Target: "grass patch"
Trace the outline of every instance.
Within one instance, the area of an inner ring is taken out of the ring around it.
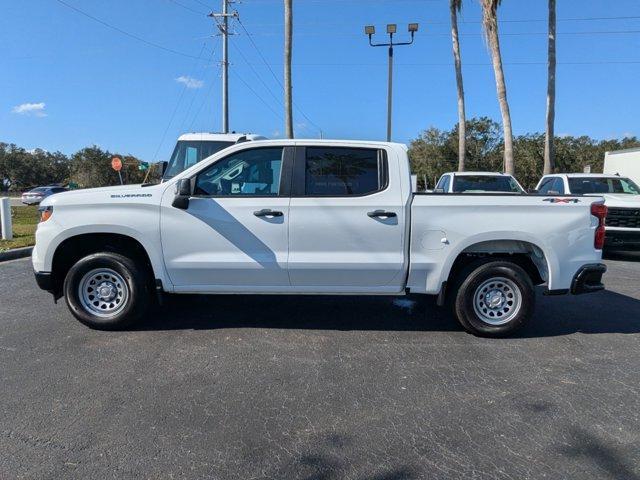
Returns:
[[[0,239],[0,252],[10,249],[31,246],[35,244],[35,232],[37,224],[39,220],[38,206],[19,206],[17,207],[11,207],[13,226],[13,240],[9,241]]]

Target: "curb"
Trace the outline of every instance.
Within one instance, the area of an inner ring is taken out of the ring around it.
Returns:
[[[2,262],[22,258],[27,257],[31,255],[34,247],[25,247],[9,250],[4,252],[0,252],[0,262]]]

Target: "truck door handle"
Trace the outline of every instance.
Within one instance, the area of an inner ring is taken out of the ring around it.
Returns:
[[[283,212],[279,211],[275,211],[270,209],[263,209],[258,211],[254,211],[253,214],[257,217],[279,217],[283,216]]]
[[[368,211],[367,215],[372,218],[388,218],[397,217],[397,215],[395,212],[391,212],[382,210],[377,210],[369,212]]]

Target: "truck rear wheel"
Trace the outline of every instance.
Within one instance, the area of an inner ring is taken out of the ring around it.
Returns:
[[[473,264],[463,271],[459,277],[453,305],[455,315],[463,327],[469,332],[479,336],[492,337],[501,337],[509,335],[521,328],[532,316],[535,304],[535,292],[533,284],[528,274],[519,266],[514,263],[506,261],[488,261],[480,264]]]
[[[89,255],[81,259],[73,265],[67,274],[64,283],[64,292],[67,304],[71,312],[79,321],[92,328],[103,330],[121,329],[130,325],[144,314],[149,303],[150,295],[147,273],[129,258],[119,254],[108,252],[102,252]]]

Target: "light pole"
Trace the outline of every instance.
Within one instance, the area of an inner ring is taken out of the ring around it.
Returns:
[[[408,26],[408,30],[411,35],[411,40],[407,42],[402,42],[394,43],[393,36],[397,31],[397,24],[387,24],[386,31],[389,36],[389,42],[385,43],[372,43],[372,37],[375,33],[375,26],[370,25],[365,27],[365,33],[369,38],[369,44],[373,47],[379,47],[384,46],[388,47],[388,88],[387,111],[387,141],[391,141],[392,117],[392,98],[393,68],[393,50],[394,46],[411,45],[414,41],[414,36],[417,31],[419,26],[418,23],[410,23]]]

